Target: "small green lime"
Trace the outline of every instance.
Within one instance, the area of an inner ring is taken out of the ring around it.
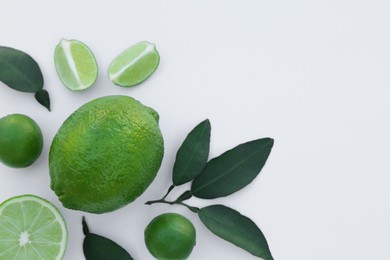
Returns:
[[[146,80],[157,68],[159,64],[160,57],[155,45],[151,43],[145,41],[136,44],[132,46],[116,57],[110,65],[108,73],[109,73],[109,77],[114,84],[124,87],[130,87],[138,84]]]
[[[188,219],[181,215],[174,213],[167,213],[158,216],[152,220],[145,230],[145,243],[150,253],[158,260],[180,260],[187,259],[191,253],[196,243],[196,232],[194,226]]]
[[[56,207],[49,202],[39,197],[32,195],[23,195],[8,199],[0,205],[0,259],[5,260],[13,260],[17,259],[32,260],[60,260],[64,256],[67,243],[67,233],[65,221]]]
[[[43,147],[43,137],[40,128],[34,120],[27,116],[19,114],[11,114],[0,119],[0,161],[6,165],[11,167],[18,168],[27,167],[36,161],[40,155]]]
[[[75,40],[70,40],[62,39],[56,47],[54,57],[56,69],[59,76],[64,85],[69,89],[73,91],[81,91],[86,89],[92,86],[96,81],[98,74],[98,67],[94,56],[90,49],[83,43],[79,41]]]
[[[159,128],[158,121],[159,117],[156,111],[127,96],[107,96],[92,101],[82,106],[69,117],[63,124],[56,135],[51,145],[49,157],[49,164],[51,180],[51,186],[65,207],[78,210],[95,213],[103,213],[115,210],[128,204],[142,194],[154,179],[162,162],[164,148],[162,135]]]

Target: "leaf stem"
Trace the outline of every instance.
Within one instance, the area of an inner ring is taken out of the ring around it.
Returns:
[[[168,190],[164,197],[161,199],[165,199],[169,194],[175,187],[175,185],[171,185]]]
[[[160,200],[155,200],[149,201],[144,204],[149,205],[151,205],[157,203],[161,203],[168,204],[172,205],[176,203],[174,202],[167,201],[164,199],[158,199]]]
[[[145,204],[147,205],[151,205],[156,203],[160,203],[172,205],[181,205],[186,207],[191,211],[195,213],[198,213],[200,209],[196,207],[191,206],[182,202],[182,201],[177,200],[175,201],[166,201],[165,199],[161,199],[159,200],[155,200],[146,202]]]
[[[89,230],[89,229],[84,216],[82,218],[82,226],[84,235],[86,236],[90,233]]]

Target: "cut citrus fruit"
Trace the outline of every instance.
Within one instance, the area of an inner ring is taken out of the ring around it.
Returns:
[[[79,41],[75,40],[70,40],[62,39],[55,49],[55,53],[54,57],[56,69],[59,76],[64,85],[68,88],[73,91],[79,91],[84,90],[92,86],[96,81],[98,73],[98,69],[96,61],[94,56],[90,49],[83,43]]]
[[[130,87],[138,84],[146,80],[157,68],[159,64],[160,57],[158,52],[154,44],[145,41],[136,44],[132,46],[119,55],[111,64],[108,71],[109,77],[114,84],[124,87]]]
[[[21,259],[36,260],[60,260],[64,255],[67,243],[67,234],[66,225],[63,218],[57,208],[49,202],[39,197],[32,195],[23,195],[8,199],[0,205],[0,259],[5,260]]]

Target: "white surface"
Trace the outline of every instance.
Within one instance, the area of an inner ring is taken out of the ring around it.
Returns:
[[[295,0],[267,1],[263,0],[239,1],[218,0],[116,1],[40,1],[0,0],[0,45],[21,49],[32,55],[40,64],[52,102],[52,112],[48,112],[29,95],[0,86],[0,116],[15,113],[27,114],[38,122],[44,134],[45,144],[43,154],[33,166],[19,170],[0,165],[0,201],[15,195],[30,193],[47,198],[60,208],[68,224],[70,238],[65,260],[83,259],[82,244],[81,216],[85,215],[93,232],[109,237],[128,249],[136,259],[152,259],[143,243],[143,230],[150,220],[158,214],[170,211],[182,213],[193,221],[197,229],[197,244],[190,259],[258,259],[214,236],[203,227],[197,217],[184,208],[163,205],[147,206],[143,202],[161,197],[170,184],[171,171],[176,150],[189,130],[204,118],[210,118],[212,125],[211,157],[244,141],[267,136],[275,138],[275,146],[268,162],[260,177],[245,189],[230,197],[210,202],[227,204],[253,219],[263,230],[276,260],[390,259],[388,247],[390,235],[390,180],[389,149],[390,39],[388,31],[390,4],[389,0]],[[92,215],[63,208],[50,188],[47,160],[50,143],[62,122],[79,106],[97,97],[113,94],[130,95],[159,111],[166,147],[164,161],[157,178],[146,192],[134,203],[113,213],[101,215]],[[82,93],[72,93],[63,86],[56,74],[53,59],[54,48],[62,37],[78,39],[90,46],[98,61],[100,74],[96,85]],[[160,66],[154,75],[142,85],[129,89],[114,86],[108,79],[107,68],[114,57],[129,46],[143,40],[154,42],[161,55]],[[200,200],[191,200],[191,204],[198,206],[210,204]]]

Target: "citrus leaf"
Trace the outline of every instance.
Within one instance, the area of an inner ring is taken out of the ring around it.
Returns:
[[[96,234],[90,233],[87,225],[83,217],[83,230],[85,237],[83,244],[83,249],[86,260],[109,260],[113,259],[118,260],[133,260],[133,259],[128,252],[116,243],[111,240]]]
[[[192,180],[201,173],[207,162],[209,154],[210,135],[211,127],[210,123],[208,119],[206,119],[195,127],[187,136],[178,151],[176,157],[176,159],[173,170],[173,182],[175,186],[181,185],[188,182]]]
[[[200,175],[195,178],[192,184],[191,191],[193,195],[199,198],[210,199],[227,196],[243,188],[255,179],[265,164],[273,146],[274,141],[270,138],[265,138],[252,141],[239,145],[232,149],[213,159],[208,162]]]
[[[40,90],[42,91],[44,83],[43,76],[38,64],[31,56],[19,50],[7,47],[0,46],[0,81],[9,87],[15,90],[23,92],[36,93],[36,97],[39,102],[43,105],[47,107],[49,101],[40,101],[39,97],[41,96]],[[49,98],[48,94],[44,97],[48,100]]]
[[[35,96],[36,100],[42,105],[46,107],[49,111],[51,111],[50,106],[50,101],[48,92],[45,90],[41,90],[37,92],[36,91]]]
[[[25,53],[21,51],[12,48],[6,47],[0,47],[0,80],[8,86],[18,91],[35,93],[43,88],[43,77],[40,69],[37,63],[32,57]]]
[[[201,209],[198,213],[201,221],[211,232],[225,240],[245,250],[253,255],[263,258],[265,260],[273,260],[267,241],[262,232],[252,220],[236,211],[228,207],[221,205],[213,205]]]
[[[181,202],[189,199],[193,196],[192,195],[191,191],[187,190],[189,191],[185,191],[182,195],[180,195],[176,201]]]

